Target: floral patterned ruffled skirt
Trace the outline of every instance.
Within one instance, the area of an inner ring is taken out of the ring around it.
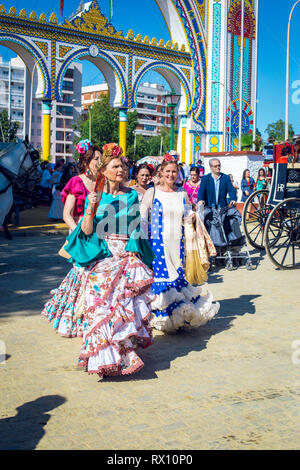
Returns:
[[[130,256],[124,249],[127,243],[122,240],[107,240],[109,250],[114,256],[97,262],[91,266],[89,271],[86,275],[85,294],[85,312],[83,328],[83,342],[79,358],[79,365],[84,367],[88,373],[96,373],[101,377],[105,375],[126,375],[136,372],[142,368],[144,364],[136,352],[139,347],[146,348],[153,343],[152,330],[150,325],[151,303],[154,297],[149,288],[153,282],[153,273],[138,257]]]
[[[85,269],[79,267],[73,266],[58,288],[51,291],[52,298],[46,303],[41,314],[51,322],[53,321],[53,327],[59,335],[70,338],[78,336],[79,337],[83,337],[83,301],[85,278]]]

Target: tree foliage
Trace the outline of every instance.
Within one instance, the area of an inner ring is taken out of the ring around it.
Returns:
[[[93,104],[90,108],[90,113],[87,111],[80,116],[79,117],[77,123],[73,126],[78,135],[74,138],[73,142],[75,146],[80,140],[89,138],[89,120],[91,114],[91,139],[92,143],[101,147],[110,142],[119,142],[119,110],[110,106],[108,95],[102,95],[100,99]],[[133,145],[134,140],[134,136],[133,132],[136,127],[138,119],[138,113],[135,111],[127,113],[127,146]]]
[[[14,122],[9,119],[8,112],[7,110],[2,110],[0,113],[0,141],[3,142],[15,142],[16,140],[17,132],[19,128],[19,122]]]
[[[269,137],[273,138],[278,142],[283,142],[285,139],[285,122],[281,119],[277,121],[268,125],[266,131],[267,132]],[[289,126],[289,139],[292,139],[294,135],[294,131],[293,127],[290,123]]]

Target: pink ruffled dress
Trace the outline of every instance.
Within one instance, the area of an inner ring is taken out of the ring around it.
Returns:
[[[78,221],[84,214],[84,207],[86,198],[90,192],[89,191],[84,184],[80,176],[72,177],[64,188],[61,193],[63,203],[65,204],[68,195],[71,194],[75,196],[76,200],[74,209],[73,214],[74,219],[78,222]]]
[[[197,204],[197,198],[198,192],[200,185],[200,181],[197,185],[197,186],[192,185],[188,180],[184,185],[184,188],[186,191],[187,192],[190,204]]]
[[[45,317],[51,322],[53,321],[53,327],[59,335],[70,338],[83,336],[83,322],[81,302],[81,298],[83,294],[83,286],[85,282],[84,268],[74,265],[62,282],[59,287],[51,291],[52,297],[45,305],[41,315]],[[76,199],[73,216],[77,224],[84,214],[84,203],[89,192],[79,175],[71,178],[61,193],[63,203],[65,203],[68,195],[71,194],[75,196]]]

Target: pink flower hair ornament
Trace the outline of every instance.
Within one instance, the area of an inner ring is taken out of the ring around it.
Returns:
[[[76,149],[79,154],[84,154],[92,147],[92,143],[87,139],[83,140],[82,140],[76,145]]]
[[[123,152],[123,150],[118,144],[114,143],[109,143],[103,146],[103,155],[105,156],[116,157],[116,158],[121,156]]]
[[[175,162],[177,163],[180,157],[178,153],[172,150],[170,151],[164,155],[164,161],[171,162]]]

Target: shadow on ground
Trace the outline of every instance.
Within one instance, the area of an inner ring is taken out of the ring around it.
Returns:
[[[20,315],[24,316],[37,315],[42,311],[45,302],[51,298],[50,291],[59,286],[61,282],[70,270],[72,265],[58,255],[58,251],[64,242],[64,237],[58,236],[29,237],[23,237],[18,239],[17,243],[9,242],[8,244],[0,243],[0,299],[10,299],[0,304],[0,318],[11,317],[15,315]]]
[[[59,395],[50,395],[48,396],[41,397],[31,402],[28,402],[17,408],[17,416],[1,419],[0,420],[0,450],[34,450],[39,442],[45,434],[44,426],[46,426],[52,415],[46,413],[60,406],[67,401],[65,398]]]
[[[133,380],[144,380],[157,378],[156,371],[169,369],[172,361],[179,357],[183,357],[194,351],[201,351],[205,349],[211,337],[231,328],[233,320],[237,317],[247,314],[255,314],[254,300],[261,295],[243,295],[238,298],[225,299],[220,302],[221,306],[219,312],[215,318],[202,327],[178,332],[174,335],[163,335],[155,336],[154,344],[145,350],[139,350],[138,354],[141,357],[145,364],[144,368],[138,373],[127,377],[107,377],[103,380],[111,382]]]

